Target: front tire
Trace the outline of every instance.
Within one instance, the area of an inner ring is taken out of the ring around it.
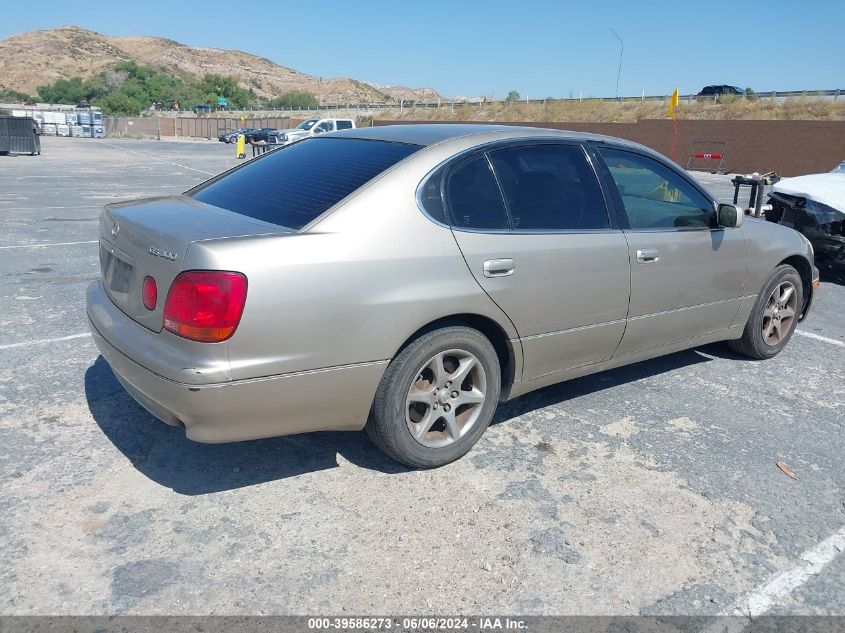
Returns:
[[[758,360],[771,358],[778,354],[787,344],[795,330],[803,304],[803,283],[796,269],[789,265],[781,265],[775,269],[758,296],[741,338],[733,341],[729,341],[729,345],[733,351]]]
[[[478,331],[465,326],[452,326],[431,331],[414,340],[393,359],[381,380],[365,430],[375,445],[387,455],[412,468],[433,468],[447,464],[465,455],[479,439],[491,421],[497,405],[501,386],[501,376],[499,359],[490,341]]]

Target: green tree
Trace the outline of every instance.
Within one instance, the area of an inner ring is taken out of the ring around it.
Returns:
[[[215,105],[219,97],[226,97],[231,107],[245,108],[255,96],[253,92],[240,87],[234,78],[209,73],[198,81],[188,81],[161,73],[154,68],[129,61],[125,61],[83,81],[80,77],[61,79],[38,88],[39,99],[55,103],[75,103],[83,101],[102,107],[107,114],[121,114],[136,115],[142,110],[157,102],[168,103],[178,100],[186,107],[204,104]]]
[[[37,90],[40,100],[51,103],[73,104],[88,99],[88,92],[85,87],[81,78],[77,77],[73,77],[69,79],[61,79],[57,80],[52,84],[38,86]]]
[[[32,100],[30,96],[24,93],[12,89],[0,87],[0,102],[7,102],[14,103],[18,102],[23,103]]]
[[[143,103],[122,92],[115,92],[98,101],[97,105],[101,107],[104,113],[110,115],[118,115],[137,116],[144,107],[147,107],[145,102]]]
[[[507,94],[506,99],[506,101],[511,102],[513,102],[521,100],[521,97],[518,91],[514,90],[512,90]]]
[[[211,105],[215,105],[219,97],[223,97],[227,99],[229,107],[238,108],[248,108],[251,92],[240,87],[235,79],[215,74],[206,74],[198,83],[197,88],[205,97],[203,103],[207,103]]]

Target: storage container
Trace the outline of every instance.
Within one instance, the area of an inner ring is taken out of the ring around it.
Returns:
[[[62,124],[66,123],[65,113],[61,112],[45,111],[43,114],[43,120],[45,124]]]
[[[33,118],[0,116],[0,154],[16,153],[41,154],[40,137],[37,131],[37,124]]]
[[[66,137],[70,135],[70,127],[66,124],[56,124],[57,131],[57,135]]]

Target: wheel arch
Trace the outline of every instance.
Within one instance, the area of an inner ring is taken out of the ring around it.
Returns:
[[[779,262],[777,266],[785,265],[789,265],[797,270],[802,282],[802,287],[803,305],[801,311],[801,319],[811,301],[813,291],[812,286],[812,265],[806,257],[796,254],[788,257]]]
[[[430,322],[419,328],[405,340],[395,352],[394,357],[417,338],[433,330],[451,326],[465,326],[476,330],[483,334],[492,344],[499,360],[501,375],[501,391],[500,400],[506,399],[522,368],[522,353],[520,344],[513,345],[503,327],[490,317],[471,313],[461,313],[442,317]]]

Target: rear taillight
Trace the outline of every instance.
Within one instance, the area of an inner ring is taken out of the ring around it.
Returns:
[[[142,294],[143,304],[147,309],[151,311],[155,310],[157,303],[157,287],[154,277],[146,276],[143,282],[142,289]]]
[[[240,273],[216,271],[187,271],[179,274],[174,280],[168,292],[164,308],[164,328],[169,331],[182,337],[201,342],[220,342],[229,338],[234,334],[242,314],[245,302],[247,289],[247,278]]]

